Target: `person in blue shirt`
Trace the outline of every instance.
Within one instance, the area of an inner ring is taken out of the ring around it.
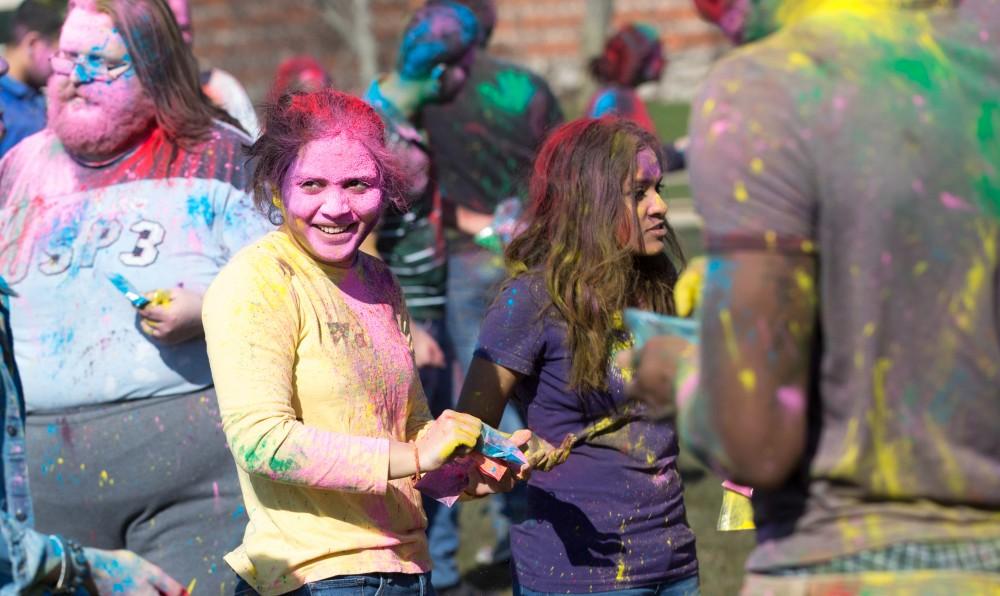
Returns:
[[[77,592],[82,589],[92,594],[161,594],[165,596],[180,596],[186,593],[183,587],[156,566],[126,550],[111,551],[81,547],[78,543],[57,535],[45,535],[31,529],[33,518],[26,464],[24,422],[25,408],[21,383],[14,357],[10,319],[9,297],[16,295],[0,276],[0,417],[4,427],[0,437],[0,469],[3,479],[0,490],[0,594],[20,593],[40,589],[56,592]],[[9,69],[6,61],[0,57],[0,77]],[[0,119],[0,140],[5,136],[4,122]]]
[[[50,59],[57,46],[58,36],[65,14],[66,0],[24,0],[13,13],[7,43],[6,57],[9,67],[8,75],[0,78],[0,106],[3,110],[7,127],[7,134],[0,143],[0,158],[22,139],[44,129],[46,122],[46,104],[42,90],[51,72]]]

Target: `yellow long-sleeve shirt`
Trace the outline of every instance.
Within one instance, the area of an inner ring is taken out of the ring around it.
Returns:
[[[430,569],[425,533],[426,519],[411,479],[387,481],[389,442],[411,440],[431,420],[412,355],[408,316],[398,284],[382,262],[361,253],[354,267],[344,269],[322,266],[311,258],[285,232],[276,231],[238,253],[221,272],[205,295],[203,317],[209,356],[227,440],[236,461],[249,521],[242,545],[225,558],[235,571],[264,595],[285,593],[306,583],[334,576],[375,572],[422,573]]]

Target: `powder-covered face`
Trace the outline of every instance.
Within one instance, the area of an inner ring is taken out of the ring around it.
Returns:
[[[662,171],[656,156],[652,150],[644,148],[637,155],[637,165],[635,178],[630,185],[626,185],[625,196],[628,227],[628,246],[635,255],[649,256],[662,252],[664,248],[664,239],[667,233],[666,220],[667,206],[659,193],[662,180]]]
[[[331,265],[347,267],[353,264],[361,244],[377,223],[383,203],[383,193],[376,163],[369,151],[359,142],[344,135],[341,134],[312,141],[304,146],[288,172],[282,191],[286,229],[303,249],[320,262]]]
[[[75,7],[66,18],[59,41],[59,50],[62,55],[78,61],[68,74],[53,73],[48,86],[48,112],[49,124],[69,152],[82,158],[100,160],[112,157],[130,147],[142,133],[150,128],[155,118],[155,105],[137,77],[123,38],[115,29],[109,15]],[[115,78],[111,80],[96,80],[94,74],[106,66],[114,67]]]
[[[168,0],[168,4],[175,17],[182,35],[184,42],[190,46],[193,41],[193,30],[189,4],[188,0]]]

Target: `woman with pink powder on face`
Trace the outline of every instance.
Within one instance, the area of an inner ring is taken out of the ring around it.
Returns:
[[[235,256],[206,293],[203,318],[226,437],[239,469],[241,488],[250,519],[242,545],[225,558],[244,581],[236,590],[280,594],[301,590],[416,595],[433,593],[427,577],[430,562],[424,530],[426,521],[412,477],[435,469],[476,445],[482,423],[473,416],[448,411],[432,422],[413,359],[409,317],[399,285],[382,262],[358,250],[388,203],[399,201],[396,170],[384,143],[384,128],[377,114],[361,100],[333,90],[285,96],[268,113],[265,132],[249,151],[256,164],[254,179],[255,203],[281,227]],[[480,483],[476,477],[470,491],[483,494],[501,487]]]

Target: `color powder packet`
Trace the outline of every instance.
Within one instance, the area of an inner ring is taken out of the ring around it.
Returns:
[[[699,323],[692,319],[684,319],[636,309],[626,309],[624,313],[624,321],[634,337],[634,350],[640,350],[650,338],[661,335],[667,335],[679,337],[694,344],[699,342]]]
[[[506,473],[509,468],[501,462],[506,462],[518,467],[528,463],[523,453],[504,434],[483,423],[480,438],[476,446],[476,453],[469,456],[454,459],[437,470],[426,473],[414,486],[425,495],[434,499],[449,507],[453,506],[467,486],[470,470],[475,466],[484,474],[499,482]]]
[[[528,463],[527,459],[521,450],[510,441],[504,434],[488,425],[483,424],[481,428],[481,437],[475,448],[485,456],[520,466]]]

